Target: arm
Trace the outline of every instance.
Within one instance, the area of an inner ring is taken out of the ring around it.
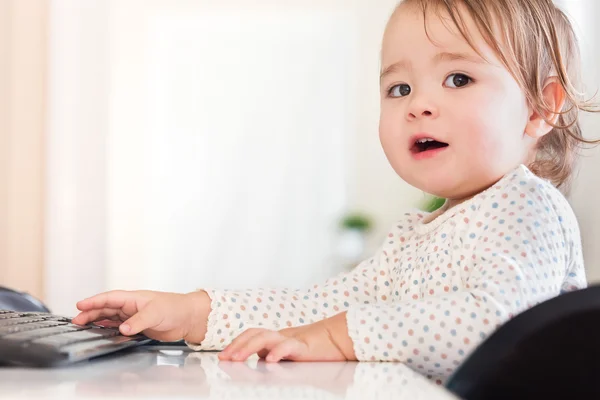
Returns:
[[[275,333],[258,330],[244,333],[237,341],[231,354],[244,347],[241,359],[255,351],[264,356],[273,349],[276,360],[282,357],[298,360],[336,360],[355,359],[370,361],[400,361],[423,373],[438,376],[448,375],[474,347],[505,321],[523,310],[558,294],[565,285],[578,285],[569,272],[582,268],[582,263],[574,255],[580,254],[579,233],[574,216],[564,198],[554,199],[558,206],[547,200],[551,196],[527,188],[513,195],[529,206],[529,210],[517,202],[510,199],[498,204],[493,195],[480,206],[473,204],[468,208],[474,212],[450,221],[455,263],[452,267],[453,285],[451,294],[384,303],[352,304],[347,311],[306,327]],[[283,341],[281,334],[290,335],[294,340]],[[222,354],[227,360],[228,354]]]
[[[275,330],[306,325],[331,317],[344,311],[354,304],[374,304],[388,299],[392,288],[388,261],[395,251],[393,247],[394,243],[388,239],[375,255],[361,263],[351,271],[342,273],[326,281],[307,290],[281,289],[253,289],[244,291],[228,290],[204,289],[210,298],[211,311],[208,319],[206,337],[199,343],[190,340],[188,345],[195,350],[222,350],[236,337],[249,328],[255,327]],[[398,238],[398,232],[389,234]]]
[[[352,304],[347,311],[310,325],[276,332],[258,329],[248,330],[241,335],[219,356],[223,359],[243,360],[256,351],[262,358],[268,354],[267,361],[277,361],[283,358],[301,361],[342,361],[347,360],[382,361],[400,361],[423,373],[439,376],[449,374],[470,351],[496,328],[518,312],[558,293],[565,276],[567,261],[565,247],[557,246],[553,239],[555,230],[544,228],[533,219],[523,226],[523,230],[515,233],[524,244],[523,248],[515,248],[510,236],[490,225],[479,224],[478,218],[473,218],[474,223],[467,222],[465,227],[458,227],[454,247],[461,260],[457,264],[462,284],[457,285],[454,293],[443,296],[404,301],[393,304]],[[506,220],[498,220],[499,225],[507,224]]]
[[[442,296],[402,302],[392,305],[375,305],[353,306],[348,311],[348,329],[359,360],[382,360],[403,362],[422,373],[430,375],[448,375],[459,365],[463,358],[499,326],[515,315],[534,305],[559,294],[574,263],[572,254],[580,254],[579,233],[576,222],[568,206],[556,207],[534,192],[531,197],[530,211],[526,209],[513,215],[492,201],[484,205],[462,226],[457,226],[456,251],[462,251],[465,257],[460,266],[462,285],[456,292]]]

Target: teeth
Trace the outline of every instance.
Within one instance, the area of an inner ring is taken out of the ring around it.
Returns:
[[[419,139],[415,142],[419,143],[423,143],[433,141],[435,140],[431,138],[421,138],[423,139]]]

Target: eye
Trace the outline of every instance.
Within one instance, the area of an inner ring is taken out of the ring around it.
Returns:
[[[458,73],[454,73],[456,74],[452,74],[447,77],[445,82],[443,83],[448,87],[453,88],[457,88],[462,87],[472,82],[471,78],[464,74]]]
[[[388,94],[391,97],[402,97],[406,96],[410,94],[411,90],[410,86],[406,84],[398,84],[400,85],[395,85],[389,89]]]

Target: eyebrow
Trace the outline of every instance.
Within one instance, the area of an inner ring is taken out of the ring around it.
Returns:
[[[440,52],[433,57],[433,62],[436,64],[446,61],[465,61],[479,64],[483,64],[487,63],[483,59],[464,53]],[[388,66],[382,70],[380,77],[380,81],[386,76],[392,73],[397,72],[401,70],[408,70],[412,69],[412,63],[408,60],[402,60]]]

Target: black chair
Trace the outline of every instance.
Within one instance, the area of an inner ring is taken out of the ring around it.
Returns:
[[[19,292],[5,287],[0,286],[0,309],[24,312],[50,312],[48,308],[39,300],[28,294],[23,292]]]
[[[600,286],[592,286],[585,289],[566,293],[537,305],[511,319],[497,330],[472,353],[447,381],[446,387],[461,398],[468,400],[491,399],[575,399],[600,398]]]

